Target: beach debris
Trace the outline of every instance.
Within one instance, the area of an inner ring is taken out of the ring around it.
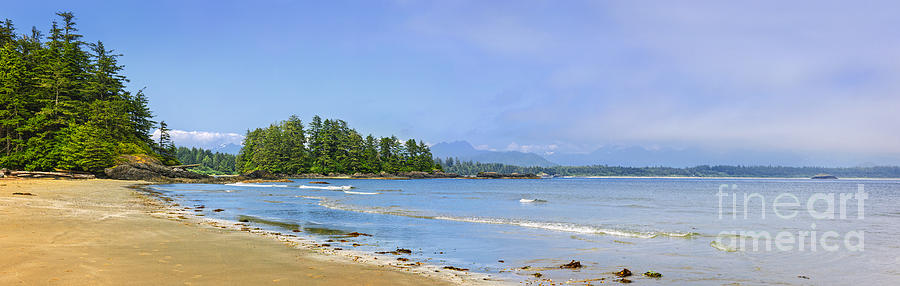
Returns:
[[[350,237],[368,236],[370,237],[373,235],[369,234],[356,232],[353,232],[345,234],[345,236]]]
[[[328,244],[322,244],[320,246],[325,247],[329,247],[332,245]]]
[[[312,181],[308,183],[312,184],[330,184],[330,183],[323,181]]]
[[[572,261],[566,264],[559,266],[559,268],[568,269],[575,269],[583,267],[579,261],[572,260]]]
[[[405,261],[403,262],[408,261],[410,260],[408,258],[398,257],[397,260],[400,261]]]
[[[531,267],[530,265],[526,265],[526,266],[521,267],[518,269],[525,270],[530,269]]]
[[[585,285],[592,285],[590,282],[607,280],[606,279],[606,277],[600,277],[602,278],[597,278],[582,280],[576,281],[570,280],[565,282],[565,284],[572,284],[585,283]]]
[[[361,245],[357,243],[353,243],[352,245],[353,247],[357,247]]]
[[[625,277],[632,276],[632,272],[626,268],[622,268],[624,269],[620,271],[615,273],[614,274],[619,277]]]
[[[632,280],[626,279],[627,278],[622,278],[620,279],[614,280],[614,281],[626,284],[628,283],[632,283]]]
[[[324,242],[336,242],[334,240],[330,239],[329,239]]]
[[[506,261],[502,260],[498,260],[499,263],[503,263]]]
[[[662,276],[663,275],[657,272],[652,271],[648,271],[644,273],[643,272],[643,276],[645,276],[653,278],[661,278]]]
[[[250,220],[246,218],[242,218],[242,219],[237,220],[240,222],[250,222]]]
[[[334,250],[343,250],[343,249],[339,247],[335,247]]]
[[[443,269],[453,270],[458,271],[469,271],[469,269],[456,267],[452,266],[444,266]]]
[[[291,231],[296,233],[297,232],[301,232],[301,230],[299,229],[291,229],[293,230]]]
[[[804,275],[800,275],[796,277],[804,279],[810,279],[810,277]]]
[[[543,274],[538,272],[531,274],[533,276],[537,278],[539,278],[543,276]]]
[[[386,251],[374,252],[377,254],[388,254],[397,255],[406,254],[410,254],[413,252],[412,251],[408,249],[399,248],[393,251]]]
[[[213,212],[221,212],[225,210],[220,208],[218,209],[214,209]]]
[[[11,194],[13,195],[17,195],[30,196],[34,196],[34,194],[27,192],[15,192]]]

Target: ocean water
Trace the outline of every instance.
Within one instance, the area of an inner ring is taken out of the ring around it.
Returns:
[[[304,231],[299,233],[321,241],[340,233],[360,232],[374,235],[331,246],[369,252],[411,249],[410,261],[466,268],[509,282],[535,281],[534,272],[555,281],[613,278],[612,273],[626,267],[636,274],[630,279],[644,284],[756,284],[821,285],[892,284],[900,279],[900,180],[727,179],[589,178],[559,178],[535,180],[479,180],[451,179],[403,180],[351,180],[327,179],[328,185],[310,184],[307,178],[288,183],[231,184],[171,184],[152,187],[183,205],[204,205],[206,217],[234,220],[247,216],[283,224],[255,224],[259,227],[280,231],[295,227]],[[574,259],[585,266],[575,270],[557,267]],[[664,274],[660,279],[640,276],[646,270]],[[753,237],[760,244],[757,249],[752,248]],[[860,208],[860,190],[866,195]],[[765,232],[773,238],[766,240],[761,234]],[[211,212],[219,207],[225,212]],[[833,195],[833,204],[826,200]]]

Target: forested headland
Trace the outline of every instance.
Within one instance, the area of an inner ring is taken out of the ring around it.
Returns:
[[[842,178],[900,178],[900,167],[894,166],[860,167],[834,168],[824,167],[795,167],[773,166],[729,166],[725,165],[711,166],[700,166],[684,168],[662,167],[630,167],[599,165],[581,166],[525,167],[493,163],[483,163],[468,161],[461,161],[455,158],[446,158],[444,159],[436,159],[446,172],[456,173],[462,175],[475,175],[481,172],[543,174],[557,176],[623,176],[646,177],[769,177],[808,178],[818,174],[830,174]]]
[[[178,147],[176,150],[176,158],[183,164],[200,164],[199,167],[192,168],[189,170],[208,175],[230,175],[237,174],[235,167],[236,156],[232,154],[218,152],[214,152],[200,148],[192,147],[194,148]]]
[[[60,21],[53,21],[47,35],[33,26],[29,33],[18,34],[12,21],[7,19],[0,26],[0,168],[49,171],[55,169],[93,172],[97,173],[113,164],[118,155],[133,154],[149,155],[170,163],[177,163],[174,157],[174,145],[164,139],[160,144],[151,140],[150,132],[155,126],[146,96],[140,91],[133,93],[126,90],[127,79],[118,60],[121,55],[105,47],[101,41],[91,43],[83,42],[72,13],[57,13]]]
[[[241,150],[237,157],[236,168],[243,173],[259,170],[277,174],[305,174],[309,173],[322,174],[371,174],[384,173],[395,174],[403,172],[432,172],[441,170],[441,166],[434,161],[429,148],[424,142],[411,139],[402,142],[395,136],[377,138],[370,134],[364,137],[357,131],[349,127],[345,121],[337,119],[324,119],[315,115],[306,127],[298,116],[292,116],[286,120],[271,125],[265,128],[258,128],[246,133]]]

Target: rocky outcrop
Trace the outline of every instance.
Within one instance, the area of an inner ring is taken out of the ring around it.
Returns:
[[[398,179],[418,179],[441,178],[456,178],[460,176],[456,173],[434,172],[410,171],[412,172],[408,172],[390,173],[382,172],[378,174],[366,173],[356,173],[350,176],[352,178],[358,178],[362,179],[365,178]]]
[[[105,169],[104,172],[108,178],[126,180],[144,180],[153,181],[177,179],[206,179],[211,177],[206,175],[180,169],[176,169],[163,165],[155,158],[145,155],[124,155],[117,159],[119,163],[113,167]]]
[[[503,174],[495,172],[479,172],[475,178],[490,179],[540,179],[541,177],[534,174],[523,174],[515,173]]]
[[[271,179],[275,177],[270,173],[270,172],[262,170],[255,170],[250,172],[243,175],[244,177],[254,179]]]

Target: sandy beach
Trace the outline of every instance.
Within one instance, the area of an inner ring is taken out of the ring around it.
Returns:
[[[0,184],[0,254],[0,285],[290,285],[442,285],[448,282],[382,267],[323,259],[322,255],[307,250],[291,248],[278,241],[244,232],[217,229],[151,216],[152,209],[145,202],[148,198],[127,187],[141,182],[108,180],[29,180],[1,179]],[[33,195],[13,195],[13,193],[29,193]]]

